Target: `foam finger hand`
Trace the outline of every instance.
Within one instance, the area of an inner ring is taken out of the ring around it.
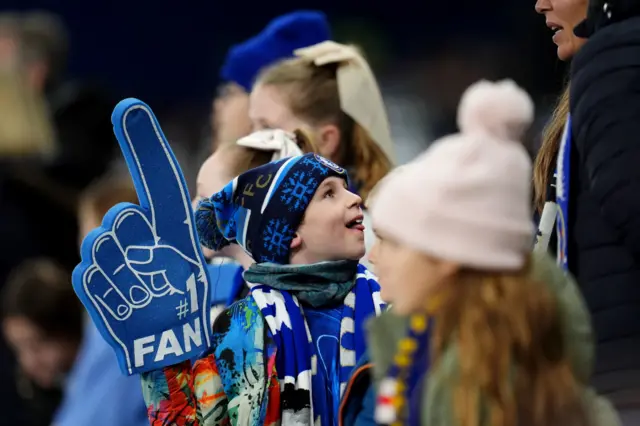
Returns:
[[[91,305],[100,316],[94,319],[94,322],[107,322],[111,319],[118,321],[124,321],[128,319],[133,311],[133,307],[121,293],[116,288],[112,286],[107,278],[97,266],[95,266],[86,270],[82,281],[84,284],[81,290],[87,298],[91,301]]]
[[[101,270],[107,279],[115,289],[126,298],[134,307],[142,307],[147,305],[151,301],[152,295],[147,287],[127,265],[123,253],[113,235],[108,233],[95,240],[93,248],[93,258],[95,263]]]

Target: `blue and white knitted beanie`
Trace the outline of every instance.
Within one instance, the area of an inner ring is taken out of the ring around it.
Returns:
[[[201,245],[216,251],[231,243],[235,243],[243,247],[257,263],[269,262],[279,264],[287,264],[289,260],[291,242],[309,204],[319,186],[326,178],[336,176],[349,183],[347,171],[317,154],[311,153],[305,155],[281,159],[248,171],[237,177],[216,194],[200,202],[195,215]]]

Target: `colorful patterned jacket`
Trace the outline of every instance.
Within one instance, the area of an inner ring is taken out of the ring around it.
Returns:
[[[203,426],[232,425],[248,426],[280,424],[280,387],[275,368],[276,345],[269,333],[262,315],[253,298],[247,297],[233,304],[218,317],[213,327],[212,349],[197,360],[189,361],[142,375],[142,387],[151,425]]]

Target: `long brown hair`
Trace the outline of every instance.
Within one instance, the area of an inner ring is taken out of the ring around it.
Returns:
[[[541,212],[546,200],[546,196],[549,183],[558,153],[564,128],[565,123],[568,116],[570,107],[569,100],[570,85],[567,84],[555,107],[550,120],[543,130],[541,147],[535,159],[533,173],[534,195],[534,204],[537,210]]]
[[[433,360],[436,365],[447,345],[456,344],[460,355],[459,377],[454,378],[453,397],[458,426],[477,426],[484,425],[499,426],[528,425],[533,426],[584,425],[585,415],[580,401],[578,387],[569,363],[563,339],[559,311],[555,299],[544,284],[529,279],[528,266],[518,273],[500,273],[463,270],[447,288],[445,296],[437,312],[433,340]],[[488,405],[487,418],[481,418],[480,402]]]
[[[336,74],[338,65],[334,63],[316,67],[308,58],[295,58],[279,62],[263,70],[257,80],[259,84],[281,87],[293,114],[314,125],[333,123],[339,128],[341,137],[339,160],[340,165],[346,168],[355,168],[353,178],[358,185],[360,194],[365,201],[369,193],[379,180],[391,170],[391,163],[385,153],[362,126],[342,111]]]

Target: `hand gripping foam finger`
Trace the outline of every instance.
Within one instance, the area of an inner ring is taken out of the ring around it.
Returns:
[[[105,340],[115,349],[122,372],[128,375],[154,370],[198,356],[210,346],[209,305],[211,291],[204,258],[198,240],[190,199],[182,172],[151,109],[140,100],[126,99],[117,105],[112,116],[114,130],[135,186],[140,205],[121,203],[111,208],[99,228],[92,231],[84,240],[81,249],[81,262],[75,269],[73,275],[73,287]]]

